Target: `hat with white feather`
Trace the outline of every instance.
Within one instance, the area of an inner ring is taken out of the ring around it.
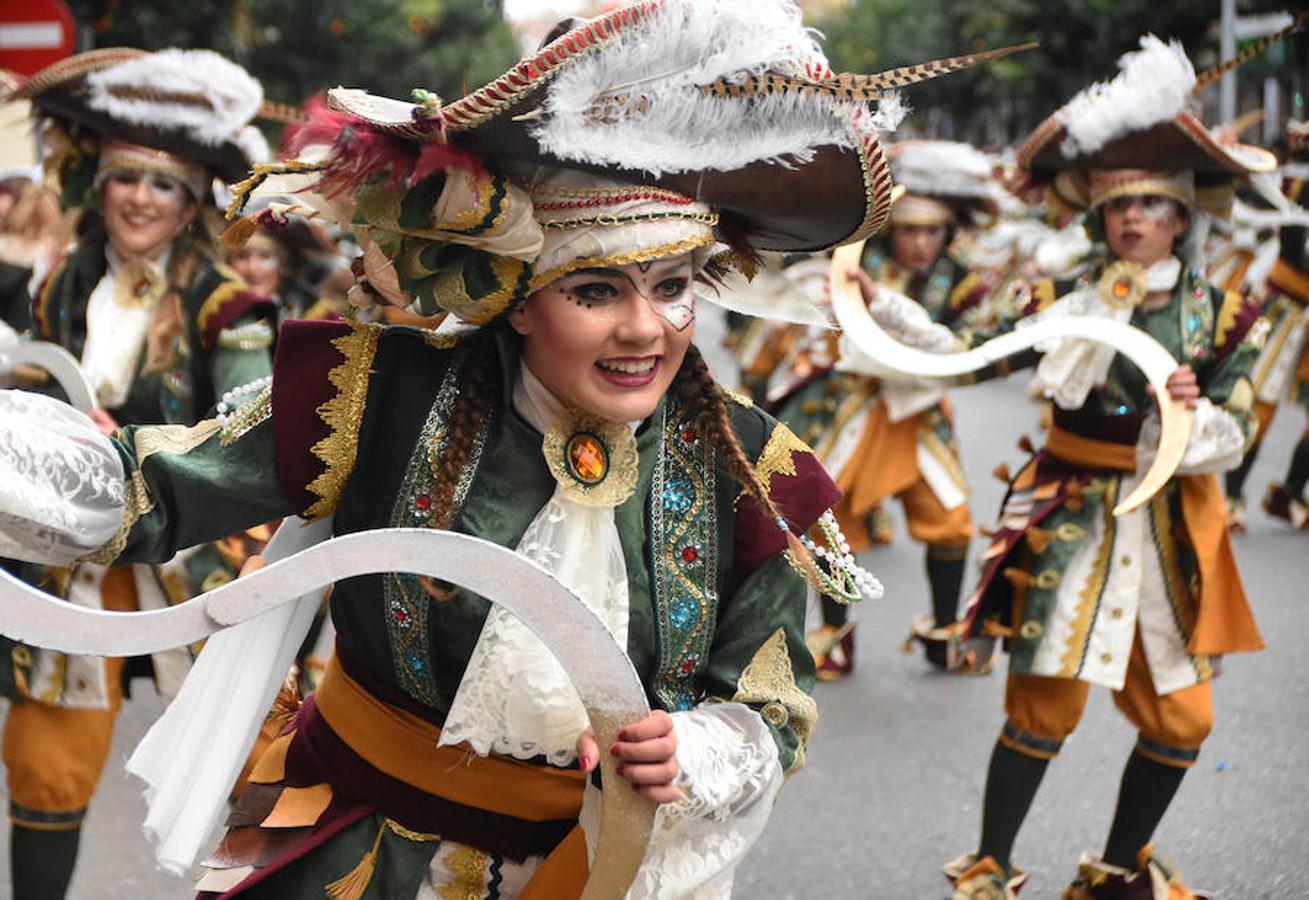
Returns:
[[[893,207],[890,221],[894,225],[933,225],[957,223],[979,213],[996,214],[999,209],[993,159],[967,143],[939,140],[915,140],[896,143],[889,148],[892,173],[897,184],[904,186],[906,193]]]
[[[729,257],[746,267],[760,251],[818,250],[867,236],[883,225],[892,205],[892,176],[878,137],[902,115],[895,89],[1009,52],[978,54],[868,76],[834,74],[792,0],[646,0],[590,20],[565,23],[540,50],[491,83],[451,103],[419,90],[411,104],[344,88],[328,92],[328,107],[296,135],[296,161],[257,167],[228,212],[241,213],[248,198],[265,191],[297,196],[318,213],[354,227],[365,249],[365,271],[400,289],[396,300],[444,309],[473,324],[486,323],[572,267],[631,263],[689,252],[712,272]],[[710,254],[721,241],[735,253]]]
[[[1261,148],[1221,140],[1186,108],[1196,91],[1212,80],[1210,72],[1198,77],[1180,44],[1148,35],[1140,39],[1140,49],[1123,55],[1118,62],[1120,72],[1113,80],[1091,85],[1044,121],[1020,148],[1016,157],[1021,167],[1039,175],[1060,176],[1057,180],[1060,200],[1091,209],[1117,196],[1148,193],[1172,197],[1190,208],[1197,204],[1197,183],[1218,183],[1251,173],[1269,171],[1276,167],[1276,157]]]
[[[65,194],[79,194],[90,186],[97,170],[118,164],[162,170],[179,179],[198,199],[206,194],[212,177],[234,182],[244,177],[252,164],[269,159],[266,141],[252,122],[265,106],[262,87],[245,69],[213,51],[168,49],[153,53],[131,48],[102,48],[66,58],[34,74],[9,94],[11,99],[30,99],[36,114],[49,121],[47,166],[65,189]],[[85,198],[71,195],[67,201],[78,204]]]

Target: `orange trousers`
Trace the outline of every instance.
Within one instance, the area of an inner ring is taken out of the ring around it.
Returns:
[[[1123,689],[1112,692],[1116,707],[1138,730],[1137,752],[1160,763],[1183,768],[1193,765],[1213,723],[1212,685],[1208,681],[1161,696],[1156,694],[1138,632],[1135,638]],[[1084,711],[1091,684],[1073,679],[1010,674],[1006,686],[1005,704],[1007,719],[999,740],[1014,751],[1046,760],[1058,754],[1064,740],[1074,731]]]
[[[11,805],[10,816],[14,823],[37,830],[58,830],[78,828],[98,784],[111,747],[114,724],[122,702],[121,681],[125,659],[105,658],[108,709],[65,708],[30,700],[11,702],[4,725],[2,750]],[[102,582],[102,600],[105,610],[133,611],[139,608],[131,566],[111,567]]]

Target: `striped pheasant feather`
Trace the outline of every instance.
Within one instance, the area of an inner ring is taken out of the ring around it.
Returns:
[[[1295,17],[1291,24],[1280,30],[1258,40],[1229,60],[1222,62],[1197,76],[1194,92],[1198,93],[1238,67],[1262,54],[1266,49],[1299,26],[1308,14],[1302,13]]]
[[[840,100],[859,102],[883,99],[889,91],[908,85],[942,76],[1038,46],[1034,41],[1018,45],[903,67],[872,75],[842,74],[820,79],[769,73],[728,76],[698,87],[698,91],[705,96],[734,99],[792,94],[829,97]],[[595,121],[612,122],[626,115],[638,115],[649,110],[652,99],[649,93],[634,91],[613,91],[597,95],[586,114]]]
[[[897,68],[870,75],[850,74],[840,74],[820,82],[825,86],[849,90],[853,99],[873,99],[885,92],[953,73],[983,63],[1000,59],[1038,46],[1037,42],[1027,42],[1022,44]]]
[[[300,124],[308,121],[308,116],[299,108],[293,105],[269,100],[265,100],[261,105],[257,113],[257,118],[269,122],[284,124]]]

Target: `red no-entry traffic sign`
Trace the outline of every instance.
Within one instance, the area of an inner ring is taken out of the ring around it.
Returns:
[[[75,18],[62,0],[0,0],[0,67],[24,75],[30,75],[72,53],[76,42]]]

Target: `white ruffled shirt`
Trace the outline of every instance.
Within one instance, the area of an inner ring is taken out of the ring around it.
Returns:
[[[91,293],[86,306],[87,335],[80,362],[100,406],[111,410],[125,402],[135,378],[146,342],[146,337],[157,306],[157,301],[125,305],[116,297],[115,282],[129,263],[110,243],[106,248],[108,269]],[[138,261],[148,270],[151,281],[163,281],[167,268],[168,254],[158,261]]]
[[[585,708],[565,672],[547,648],[513,615],[497,606],[490,610],[440,734],[441,745],[468,743],[480,756],[495,752],[523,759],[544,756],[552,765],[567,766],[576,760],[576,741],[589,725]],[[586,507],[571,500],[559,486],[532,520],[515,551],[545,567],[598,614],[620,647],[626,647],[629,607],[626,565],[612,507]],[[513,394],[514,409],[542,435],[565,408],[524,364]]]

